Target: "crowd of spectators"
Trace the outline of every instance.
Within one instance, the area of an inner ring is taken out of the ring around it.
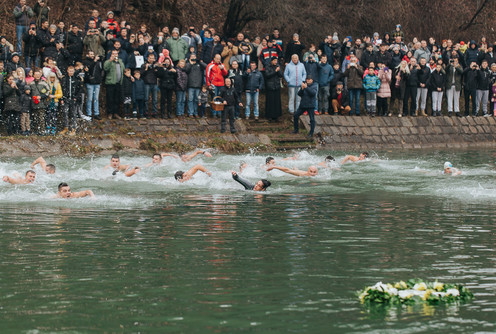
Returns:
[[[493,46],[483,37],[477,42],[444,40],[439,43],[433,38],[422,40],[413,37],[408,43],[399,24],[392,32],[381,36],[377,33],[353,38],[349,36],[341,41],[336,32],[317,43],[304,45],[296,32],[288,42],[283,40],[278,29],[261,36],[248,36],[241,32],[234,38],[224,38],[212,27],[204,25],[199,29],[191,25],[184,31],[166,26],[151,32],[145,23],[135,27],[123,19],[118,19],[111,10],[103,17],[95,8],[84,22],[50,22],[50,9],[44,0],[38,0],[32,8],[24,0],[20,0],[13,11],[16,28],[16,40],[13,44],[0,35],[0,71],[2,120],[9,134],[76,134],[78,117],[87,121],[102,120],[99,101],[101,87],[105,89],[105,116],[114,119],[192,117],[214,117],[227,119],[264,117],[276,123],[282,114],[281,89],[287,86],[288,114],[301,114],[300,97],[305,96],[305,113],[330,115],[411,116],[440,116],[442,112],[463,117],[460,108],[461,91],[463,91],[465,116],[496,115],[496,59]],[[259,98],[262,91],[265,96],[265,110],[260,113]],[[228,103],[234,93],[241,103]],[[312,89],[314,95],[302,94],[302,89]],[[225,104],[228,108],[213,108],[214,103]],[[231,80],[226,88],[226,78]],[[447,102],[444,110],[443,96]]]

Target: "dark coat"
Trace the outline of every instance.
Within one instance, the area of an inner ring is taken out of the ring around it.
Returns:
[[[446,69],[446,89],[450,89],[452,85],[453,81],[453,75],[455,78],[455,89],[456,91],[460,91],[462,87],[462,83],[463,69],[461,65],[457,66],[453,72],[453,65],[450,64]]]
[[[188,61],[185,66],[185,70],[188,75],[188,88],[201,88],[203,82],[203,78],[205,74],[206,65],[202,62],[192,64]]]
[[[439,88],[444,89],[446,84],[446,75],[443,69],[440,71],[434,70],[431,74],[428,81],[428,85],[433,91],[437,91],[438,89]]]
[[[89,84],[101,84],[103,80],[103,66],[101,60],[95,61],[88,58],[83,62],[85,68],[88,68],[88,71],[85,70],[85,82]]]
[[[422,67],[423,66],[420,66],[420,70],[418,70],[418,74],[419,88],[421,83],[427,85],[427,83],[431,74],[431,73],[430,69],[426,66]]]
[[[210,41],[205,43],[202,47],[202,49],[200,54],[200,58],[205,64],[209,64],[213,59],[216,54],[222,54],[223,48],[222,44],[218,43],[215,46],[213,42],[214,41]]]
[[[160,88],[165,89],[173,89],[175,88],[177,75],[176,72],[172,72],[170,68],[160,67],[159,67],[157,71],[157,76],[159,79],[159,84]]]
[[[484,70],[481,67],[477,72],[477,89],[480,90],[488,90],[490,89],[491,81],[491,72],[488,68]]]
[[[145,85],[144,81],[140,78],[138,81],[136,78],[132,86],[132,99],[133,101],[140,100],[144,100],[145,98]]]
[[[37,56],[42,45],[36,35],[29,35],[29,31],[27,31],[23,34],[22,39],[25,44],[24,43],[23,53],[25,57],[28,56],[33,57]]]
[[[82,82],[80,78],[75,75],[71,77],[67,75],[61,79],[61,85],[63,93],[63,97],[65,101],[66,100],[72,99],[73,101],[82,102],[80,101],[82,90]]]
[[[342,96],[341,101],[341,106],[344,107],[348,106],[349,104],[349,93],[347,89],[343,88],[342,92],[341,93]],[[330,96],[330,100],[338,100],[339,95],[337,92],[336,88],[334,88],[331,92]]]
[[[469,67],[467,67],[464,71],[464,85],[465,89],[470,90],[475,90],[477,87],[477,70],[474,70]]]
[[[281,88],[281,84],[280,79],[283,77],[282,70],[276,71],[277,66],[279,65],[274,66],[270,63],[265,69],[264,73],[266,90],[269,91],[273,91],[280,90]]]
[[[32,107],[33,101],[31,96],[24,93],[21,93],[20,102],[21,113],[29,113],[32,109]]]
[[[133,83],[131,77],[128,77],[124,75],[124,76],[121,87],[121,94],[123,98],[128,97],[132,97],[133,93]]]
[[[68,34],[67,43],[67,49],[72,56],[75,57],[81,57],[83,52],[84,46],[83,41],[83,37],[82,33],[78,31],[75,35],[71,30]]]
[[[232,85],[229,89],[225,86],[223,86],[220,90],[219,95],[223,100],[223,101],[227,102],[227,106],[233,106],[239,104],[240,101],[240,97]]]
[[[4,110],[7,112],[19,112],[20,110],[19,97],[21,93],[19,89],[17,88],[13,88],[7,83],[3,83],[3,92],[4,106]]]
[[[355,66],[357,67],[351,66],[345,70],[344,76],[348,78],[347,83],[347,88],[350,89],[361,89],[363,85],[363,76],[364,72],[361,67],[360,65]]]
[[[361,60],[360,58],[360,63],[364,68],[368,68],[370,62],[374,62],[375,66],[377,65],[377,55],[375,51],[370,52],[367,50],[365,50],[362,55]]]
[[[313,82],[311,86],[310,84],[307,88],[299,90],[298,94],[301,98],[300,104],[300,108],[314,108],[315,106],[315,98],[318,92],[317,89],[317,85]]]
[[[288,64],[291,60],[291,58],[293,54],[297,54],[299,58],[300,61],[302,61],[302,53],[306,46],[301,43],[301,42],[298,44],[293,41],[292,41],[287,44],[286,49],[285,56],[285,60]]]
[[[245,72],[246,83],[245,86],[245,90],[251,92],[256,92],[258,88],[258,90],[262,90],[264,87],[264,79],[262,73],[257,70],[253,71],[249,73]]]

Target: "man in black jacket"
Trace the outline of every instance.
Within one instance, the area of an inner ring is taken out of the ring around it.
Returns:
[[[224,109],[221,114],[221,133],[224,133],[226,130],[226,116],[230,117],[229,118],[230,128],[231,133],[236,133],[234,122],[234,111],[235,103],[241,107],[244,105],[240,102],[240,98],[233,86],[230,78],[225,78],[225,85],[220,90],[219,96],[223,99]]]
[[[472,115],[475,116],[477,115],[476,108],[476,100],[477,78],[477,71],[479,67],[476,62],[472,62],[469,67],[464,70],[464,86],[465,108],[465,116],[470,116],[470,100],[472,100]]]
[[[23,52],[24,56],[25,64],[26,67],[33,68],[39,65],[39,55],[41,44],[37,37],[36,24],[32,23],[27,31],[23,34],[22,39],[25,43]]]
[[[292,55],[297,54],[300,61],[300,62],[304,61],[302,59],[302,53],[306,46],[302,44],[299,39],[299,35],[296,33],[294,34],[293,35],[293,40],[287,44],[285,55],[285,61],[287,65],[291,60]]]
[[[310,120],[310,124],[311,128],[309,134],[308,132],[308,137],[313,137],[315,126],[315,117],[314,113],[315,107],[315,97],[317,94],[317,85],[314,84],[312,76],[306,76],[306,82],[302,83],[301,88],[298,94],[301,98],[300,104],[297,111],[294,114],[294,129],[293,134],[297,134],[299,131],[299,118],[304,112],[308,113]]]
[[[75,76],[75,70],[73,66],[69,66],[67,70],[67,75],[62,79],[61,83],[63,94],[63,101],[64,105],[63,108],[64,129],[60,134],[67,132],[68,128],[70,131],[70,135],[75,135],[76,131],[77,109],[77,104],[81,103],[80,99],[82,87],[82,83],[79,77]]]
[[[480,69],[477,72],[477,78],[476,101],[476,114],[477,116],[482,105],[482,112],[484,116],[488,115],[487,111],[489,98],[489,91],[491,84],[490,77],[491,79],[491,72],[488,67],[488,61],[483,58]]]
[[[82,55],[84,47],[83,42],[83,36],[81,31],[79,31],[77,24],[73,24],[67,38],[67,49],[71,56],[74,62],[82,62]]]
[[[408,102],[411,98],[410,109],[410,116],[415,116],[416,104],[416,99],[418,84],[418,72],[416,60],[413,56],[410,60],[409,68],[410,72],[409,74],[404,73],[404,77],[402,77],[402,80],[406,80],[406,85],[404,97],[403,102],[403,116],[408,116]]]

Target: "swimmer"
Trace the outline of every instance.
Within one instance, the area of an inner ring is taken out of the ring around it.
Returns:
[[[312,177],[317,175],[318,174],[318,170],[316,166],[310,166],[307,171],[303,171],[296,169],[291,169],[287,167],[274,166],[270,166],[272,167],[267,168],[267,171],[272,171],[270,170],[276,169],[280,170],[284,172],[292,175],[301,177],[302,176],[307,176]]]
[[[40,157],[35,160],[31,165],[31,169],[34,169],[37,164],[40,164],[41,167],[43,171],[44,171],[48,174],[54,174],[56,169],[54,164],[47,164],[45,160],[41,155]]]
[[[325,160],[319,163],[318,166],[325,167],[327,168],[328,166],[331,162],[335,162],[335,158],[332,156],[330,155],[326,157]]]
[[[163,158],[162,154],[156,153],[152,155],[152,162],[148,164],[147,164],[143,167],[150,167],[154,165],[156,165],[160,166]]]
[[[174,175],[175,179],[181,183],[189,180],[199,171],[201,171],[205,173],[209,176],[213,175],[203,166],[198,164],[199,165],[196,165],[186,172],[181,171],[177,171]]]
[[[343,164],[349,161],[356,162],[361,161],[369,157],[369,156],[368,152],[362,152],[359,157],[351,155],[347,155],[343,160],[341,163],[342,164]]]
[[[198,150],[190,154],[184,154],[180,156],[181,160],[184,162],[188,162],[190,161],[198,155],[202,154],[203,155],[206,157],[212,157],[212,156],[209,152],[200,150]]]
[[[244,169],[245,169],[249,166],[248,165],[245,161],[241,161],[239,167],[239,173],[242,173]]]
[[[266,170],[271,167],[274,166],[275,166],[275,159],[273,157],[269,156],[270,157],[267,157],[265,161],[265,165],[262,166],[262,168],[266,169]]]
[[[120,159],[119,155],[115,154],[111,157],[110,165],[105,166],[105,169],[112,168],[113,170],[112,175],[116,175],[119,172],[123,172],[125,176],[130,177],[136,174],[140,171],[140,167],[135,167],[130,169],[130,165],[121,165],[120,163]]]
[[[12,184],[27,184],[34,183],[36,176],[36,172],[32,170],[28,170],[25,175],[25,176],[24,180],[22,177],[13,177],[5,176],[3,177],[3,181]]]
[[[271,182],[265,179],[260,180],[254,185],[242,178],[234,171],[232,171],[232,178],[239,183],[244,186],[245,190],[261,191],[265,191],[271,184]]]
[[[450,162],[445,162],[444,165],[444,169],[442,173],[442,174],[446,175],[450,175],[455,176],[462,174],[462,171],[455,168],[454,168]]]
[[[71,192],[71,190],[68,184],[63,182],[58,185],[58,191],[54,198],[65,198],[67,199],[72,198],[76,198],[89,197],[93,198],[95,197],[94,193],[90,190],[86,190],[78,192]]]

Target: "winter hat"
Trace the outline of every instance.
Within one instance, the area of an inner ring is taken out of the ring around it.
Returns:
[[[172,31],[172,33],[177,32],[179,35],[180,32],[178,28],[176,26]]]
[[[112,11],[108,11],[107,13],[107,17],[111,15],[111,14],[114,15],[114,12]]]
[[[25,85],[24,90],[24,91],[31,90],[30,85]]]
[[[306,78],[306,80],[311,80],[309,79],[313,80],[313,79],[312,75],[307,75]]]
[[[451,163],[449,162],[445,162],[444,165],[444,169],[448,168],[452,168],[453,167]]]

